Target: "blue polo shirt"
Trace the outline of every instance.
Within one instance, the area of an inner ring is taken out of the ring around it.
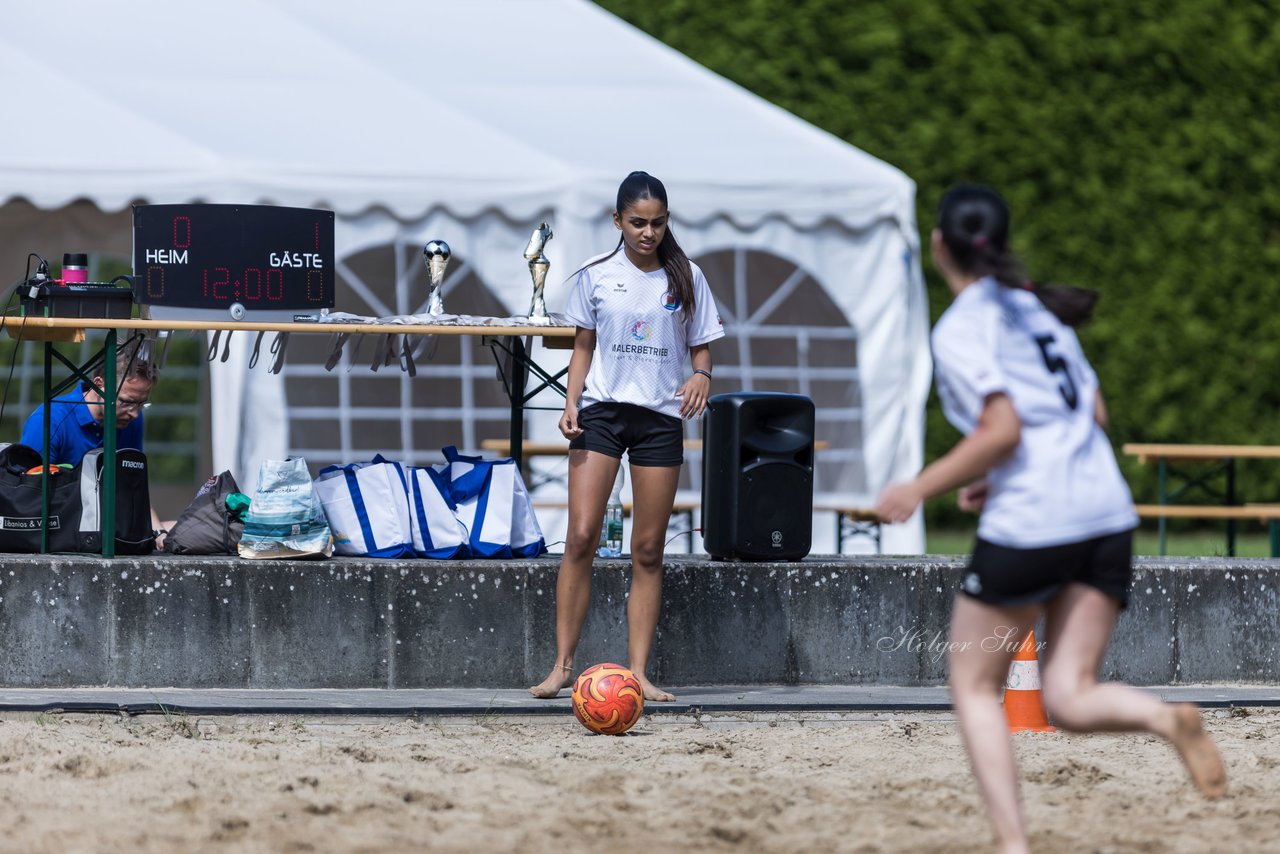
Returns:
[[[102,425],[94,419],[81,391],[70,392],[54,399],[50,427],[50,462],[55,465],[62,464],[79,465],[87,451],[102,447],[104,442]],[[26,419],[20,442],[41,453],[43,448],[43,429],[44,405],[42,404]],[[130,424],[117,432],[117,448],[143,449],[143,416],[141,412]]]

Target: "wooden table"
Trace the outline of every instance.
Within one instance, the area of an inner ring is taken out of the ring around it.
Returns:
[[[1136,457],[1143,464],[1156,463],[1158,467],[1158,503],[1154,505],[1137,505],[1140,515],[1158,518],[1160,554],[1166,551],[1167,517],[1224,519],[1227,527],[1227,556],[1235,556],[1236,520],[1255,519],[1269,523],[1271,530],[1271,548],[1273,558],[1280,550],[1279,509],[1274,505],[1239,505],[1236,493],[1236,459],[1280,459],[1280,446],[1247,445],[1150,444],[1131,443],[1121,446],[1124,454]],[[1191,505],[1174,503],[1188,493],[1197,491],[1217,500],[1214,504]],[[1175,468],[1176,464],[1208,464],[1209,469],[1197,473]],[[1209,481],[1219,476],[1225,478],[1222,491],[1215,489]],[[1171,489],[1169,481],[1171,475],[1180,482]]]
[[[523,446],[524,453],[526,457],[541,456],[567,456],[569,449],[568,443],[563,441],[526,441]],[[481,440],[481,449],[494,452],[506,456],[511,446],[510,441],[505,439],[490,438]],[[702,451],[703,441],[699,439],[685,439],[683,445],[685,450]],[[829,442],[822,440],[814,441],[814,450],[823,450],[829,447]]]
[[[568,326],[498,326],[296,322],[288,321],[180,320],[175,319],[42,317],[43,316],[0,316],[0,323],[11,338],[44,343],[45,446],[42,450],[47,454],[51,400],[78,381],[93,382],[90,372],[102,358],[102,375],[106,388],[116,387],[114,354],[119,330],[198,331],[234,331],[314,334],[393,335],[438,335],[479,337],[494,352],[511,406],[509,450],[519,466],[523,460],[523,417],[532,397],[548,387],[563,395],[566,391],[560,380],[567,372],[567,367],[552,375],[532,361],[525,339],[540,338],[547,348],[571,349],[576,328]],[[104,393],[104,462],[103,489],[105,495],[114,495],[116,438],[115,395]],[[77,365],[53,348],[56,342],[83,342],[87,328],[106,330],[104,346],[83,365]],[[114,557],[114,537],[105,533],[115,530],[114,503],[104,502],[102,524],[102,557]],[[56,359],[71,371],[72,376],[55,388],[52,383],[52,363]],[[541,381],[531,391],[527,385],[531,373]],[[42,551],[47,550],[47,522],[42,537]],[[505,366],[499,352],[508,355],[510,363]]]

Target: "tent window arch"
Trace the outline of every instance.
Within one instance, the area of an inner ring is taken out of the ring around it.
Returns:
[[[333,340],[320,336],[295,336],[291,342],[286,380],[291,451],[319,465],[368,459],[378,452],[417,465],[440,461],[440,449],[449,444],[473,450],[484,436],[504,436],[509,428],[510,405],[500,383],[495,380],[495,366],[490,352],[471,336],[442,336],[410,339],[411,346],[423,348],[415,359],[417,377],[411,377],[396,363],[371,371],[376,342],[372,336],[357,347],[358,335],[347,340],[341,362],[330,372],[324,368]],[[420,243],[399,240],[350,254],[337,263],[336,304],[353,313],[379,317],[424,313],[428,284]],[[504,317],[507,313],[464,257],[455,253],[444,283],[444,302],[449,313]]]
[[[736,248],[700,254],[693,259],[706,275],[717,302],[727,336],[712,345],[716,381],[713,393],[736,390],[781,392],[806,395],[814,401],[817,412],[815,438],[828,444],[816,457],[815,488],[817,492],[861,492],[866,490],[862,427],[862,400],[856,332],[820,283],[809,271],[782,257],[764,251]]]

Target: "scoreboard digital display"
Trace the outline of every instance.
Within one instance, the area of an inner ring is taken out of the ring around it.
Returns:
[[[290,320],[296,315],[316,315],[335,306],[334,219],[333,211],[271,206],[211,204],[137,205],[133,206],[133,259],[135,300],[143,306],[142,315],[158,319],[249,320]]]

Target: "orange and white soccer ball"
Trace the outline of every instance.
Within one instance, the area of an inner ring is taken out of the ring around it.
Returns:
[[[630,729],[642,716],[644,701],[642,686],[631,670],[616,664],[602,663],[588,668],[575,680],[572,696],[572,703],[575,716],[588,729],[598,734],[619,735]]]

